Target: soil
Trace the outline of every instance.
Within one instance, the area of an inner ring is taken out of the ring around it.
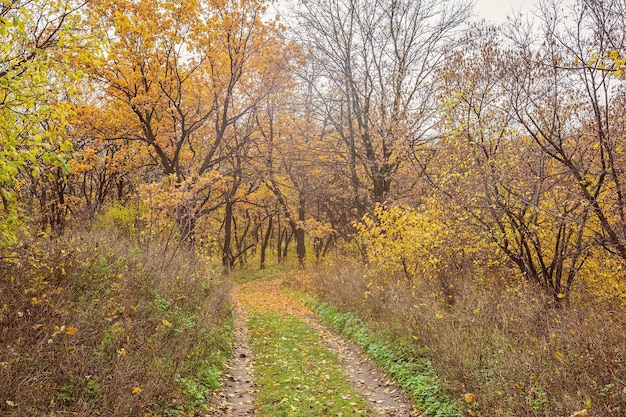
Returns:
[[[245,312],[237,307],[235,311],[235,319],[233,325],[233,349],[231,357],[227,365],[227,370],[222,377],[222,388],[213,398],[210,416],[228,416],[241,417],[254,415],[254,404],[256,388],[253,371],[253,353],[249,345],[247,328],[245,324]]]

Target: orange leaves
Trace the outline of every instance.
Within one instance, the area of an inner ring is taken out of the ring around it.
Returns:
[[[236,297],[237,301],[245,308],[251,311],[268,311],[280,314],[289,314],[299,318],[306,317],[311,314],[309,309],[296,300],[287,296],[281,289],[282,280],[265,281],[263,280],[255,280],[243,285],[237,290]]]
[[[71,336],[77,333],[78,329],[77,328],[72,326],[68,326],[66,329],[65,335],[67,336]]]

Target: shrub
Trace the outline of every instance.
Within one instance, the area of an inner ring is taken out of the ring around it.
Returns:
[[[415,279],[411,283],[401,279],[387,279],[385,283],[370,276],[370,272],[354,263],[339,263],[304,276],[300,284],[313,291],[323,300],[337,306],[341,312],[351,312],[367,322],[377,337],[385,339],[395,346],[402,346],[413,357],[428,359],[447,390],[456,400],[470,399],[466,402],[468,413],[490,416],[566,416],[585,409],[593,416],[622,416],[625,410],[624,395],[626,375],[626,310],[622,298],[599,297],[593,293],[580,290],[572,300],[570,308],[554,308],[540,291],[529,284],[478,275],[471,277],[459,275],[451,279],[455,296],[452,304],[438,282],[427,279]],[[340,320],[353,320],[348,315]]]
[[[220,281],[203,258],[191,252],[168,252],[154,244],[150,250],[140,250],[124,238],[111,234],[111,229],[106,228],[57,241],[33,242],[0,260],[0,399],[0,414],[10,416],[56,415],[70,414],[80,416],[103,415],[127,416],[176,414],[205,408],[201,399],[217,386],[216,382],[229,351],[229,313],[226,285]],[[103,221],[120,218],[110,210]]]

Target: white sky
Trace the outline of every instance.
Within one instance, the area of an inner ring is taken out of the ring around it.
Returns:
[[[479,18],[484,18],[495,23],[500,23],[505,21],[507,15],[509,15],[520,12],[525,13],[535,13],[538,9],[539,0],[475,0],[474,14]],[[573,0],[567,0],[563,2],[565,5],[573,3]]]
[[[531,0],[475,0],[474,12],[477,18],[484,18],[495,23],[499,23],[505,20],[507,15],[521,11],[527,13],[535,10],[537,1]]]
[[[483,18],[494,23],[501,23],[505,21],[507,15],[515,14],[521,12],[525,14],[538,12],[539,0],[474,0],[474,11],[475,19],[479,19]],[[270,15],[279,11],[289,11],[298,0],[279,0],[270,6]],[[560,0],[566,8],[577,0]]]

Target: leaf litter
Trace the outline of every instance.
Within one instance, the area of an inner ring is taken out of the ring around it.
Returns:
[[[255,394],[257,390],[253,370],[253,353],[249,345],[248,330],[246,324],[247,314],[237,304],[235,298],[235,318],[233,324],[233,348],[231,357],[226,366],[227,370],[222,377],[222,388],[213,398],[210,416],[220,417],[225,416],[241,417],[254,415],[254,406]]]

